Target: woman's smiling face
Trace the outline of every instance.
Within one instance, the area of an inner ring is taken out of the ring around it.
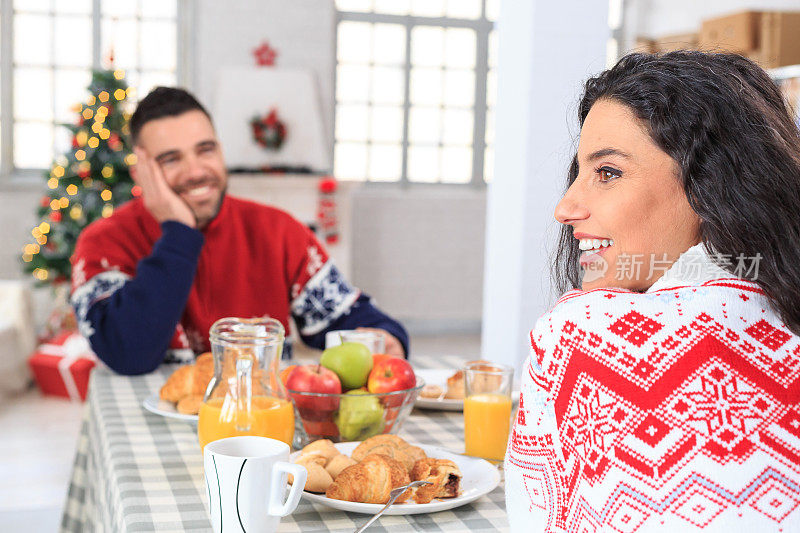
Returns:
[[[594,104],[587,115],[581,131],[577,157],[579,168],[577,177],[557,206],[554,215],[559,222],[572,226],[574,237],[581,242],[582,290],[606,287],[616,287],[639,291],[648,289],[683,252],[700,241],[700,219],[689,205],[679,179],[679,165],[651,140],[645,124],[627,106],[608,99],[601,99]]]

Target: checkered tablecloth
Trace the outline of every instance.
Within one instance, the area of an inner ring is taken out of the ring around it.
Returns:
[[[197,441],[196,428],[190,424],[150,413],[142,407],[142,400],[158,392],[172,368],[163,368],[153,374],[133,377],[115,375],[107,369],[96,369],[92,375],[61,530],[66,532],[187,531],[207,531],[211,530],[203,481],[203,457]],[[382,517],[369,531],[503,531],[508,529],[503,489],[499,486],[491,493],[470,504],[452,510],[429,514]],[[459,412],[430,411],[415,409],[406,421],[399,435],[412,442],[439,446],[458,453],[463,452],[463,415]],[[370,518],[366,515],[339,511],[302,499],[295,512],[281,520],[279,532],[351,532]],[[462,363],[460,358],[414,361],[421,368],[455,368]]]

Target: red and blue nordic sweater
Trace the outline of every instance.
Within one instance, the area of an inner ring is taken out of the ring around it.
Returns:
[[[309,229],[283,211],[226,195],[217,217],[201,231],[172,220],[159,224],[146,209],[141,199],[132,200],[116,210],[111,217],[94,222],[81,232],[73,257],[72,301],[82,334],[90,340],[93,349],[108,366],[124,375],[150,372],[165,360],[182,359],[209,349],[209,329],[217,319],[228,316],[276,318],[289,332],[289,317],[293,318],[304,343],[322,349],[326,331],[364,327],[382,328],[397,337],[408,355],[408,336],[402,325],[375,307],[369,298],[347,282]]]

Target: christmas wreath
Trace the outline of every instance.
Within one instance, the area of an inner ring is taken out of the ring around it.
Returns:
[[[287,131],[285,125],[278,116],[277,110],[271,109],[267,115],[253,117],[250,122],[251,127],[254,140],[262,147],[269,150],[278,150],[282,145],[285,139]]]

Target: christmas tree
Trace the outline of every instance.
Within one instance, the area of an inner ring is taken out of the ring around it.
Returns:
[[[47,192],[41,199],[38,210],[39,224],[31,230],[34,241],[24,247],[22,258],[24,271],[31,273],[39,284],[57,284],[70,279],[71,271],[70,259],[78,236],[83,228],[98,218],[111,216],[115,207],[139,194],[138,188],[134,185],[128,168],[134,159],[128,144],[128,110],[127,100],[133,90],[127,87],[122,70],[99,70],[93,72],[91,84],[88,88],[90,95],[85,104],[76,105],[77,120],[75,124],[63,124],[72,132],[72,149],[57,158],[44,176],[47,181]]]

